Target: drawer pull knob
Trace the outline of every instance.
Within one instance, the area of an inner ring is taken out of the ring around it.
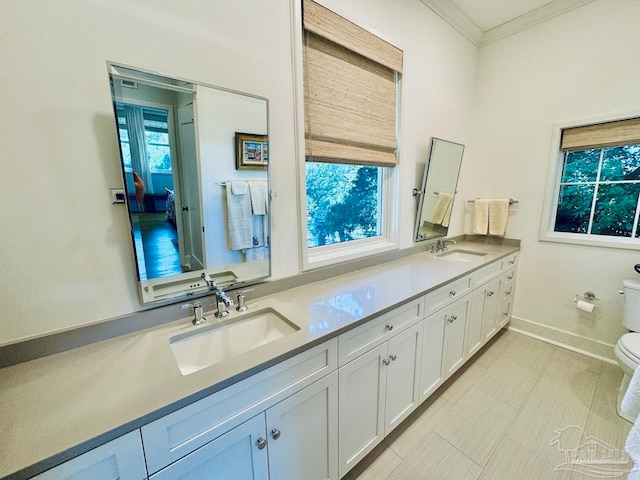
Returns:
[[[384,359],[382,361],[385,366],[388,366],[390,363],[390,359],[388,358]]]
[[[457,318],[457,316],[456,315],[451,315],[447,320],[449,323],[453,323]]]
[[[511,293],[511,289],[507,290],[509,291],[505,291],[505,296],[509,296]]]
[[[392,326],[394,325],[388,324],[386,326],[386,330],[388,331],[392,331],[394,327]]]
[[[454,290],[450,291],[450,296],[454,296],[456,295],[456,291]]]
[[[276,440],[280,437],[281,433],[277,428],[273,428],[271,432],[271,435],[274,440]]]
[[[509,262],[511,265],[515,264],[515,260],[516,259],[512,260]]]
[[[391,360],[394,361],[398,358],[397,357],[396,354],[391,354],[390,357]]]
[[[256,442],[255,443],[258,448],[259,449],[263,449],[266,447],[267,443],[267,442],[264,438],[260,437],[256,440]]]
[[[489,297],[493,296],[495,292],[493,291],[489,291],[488,293],[487,291],[487,296],[489,296]]]
[[[512,275],[507,277],[508,280],[512,280],[513,278],[513,273]]]

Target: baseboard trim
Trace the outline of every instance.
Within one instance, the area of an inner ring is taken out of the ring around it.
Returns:
[[[617,365],[614,353],[614,346],[605,342],[593,339],[571,332],[542,324],[516,316],[512,316],[508,329],[513,331],[577,353],[597,359],[610,364]]]

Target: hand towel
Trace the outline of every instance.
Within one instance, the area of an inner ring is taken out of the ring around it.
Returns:
[[[489,200],[485,199],[475,199],[474,207],[473,230],[474,234],[486,235],[487,234],[489,215]]]
[[[249,187],[247,181],[243,180],[230,180],[226,182],[226,184],[228,190],[230,189],[231,194],[236,195],[245,195],[249,193]]]
[[[505,199],[493,199],[489,200],[489,235],[495,235],[502,236],[505,234],[507,219],[509,211],[509,198]]]
[[[226,193],[227,203],[229,247],[232,250],[240,250],[253,247],[253,233],[251,201],[248,194],[234,194],[232,188],[229,188],[229,181],[227,185]]]
[[[247,182],[251,200],[252,211],[254,215],[267,215],[267,180],[250,180]]]
[[[635,466],[627,478],[636,480],[640,479],[640,474],[638,470],[640,466],[640,415],[637,414],[640,412],[640,368],[636,368],[630,382],[621,404],[621,408],[623,412],[633,418],[635,415],[636,419],[628,434],[625,445],[625,449],[629,454]]]
[[[450,213],[453,199],[453,195],[449,193],[443,192],[438,192],[437,197],[433,212],[432,217],[431,223],[436,224],[440,224],[444,226],[448,226],[448,221],[450,217]],[[447,225],[444,224],[445,218],[447,221]]]

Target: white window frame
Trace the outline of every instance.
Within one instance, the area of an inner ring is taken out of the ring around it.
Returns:
[[[540,225],[539,240],[543,242],[550,242],[588,246],[634,250],[640,249],[640,238],[616,237],[606,235],[582,234],[567,232],[554,232],[557,209],[557,202],[560,190],[560,182],[563,168],[564,154],[561,150],[562,130],[591,124],[611,122],[640,117],[640,112],[637,112],[593,117],[579,120],[567,121],[553,125],[551,145],[542,216]]]
[[[300,259],[301,270],[306,271],[350,261],[399,249],[397,238],[399,169],[401,162],[399,156],[395,167],[384,168],[382,192],[381,235],[369,238],[310,248],[307,244],[307,215],[304,120],[303,61],[302,9],[300,0],[291,0],[293,21],[292,45],[295,104],[295,116],[298,188],[299,233]],[[345,15],[337,8],[332,7],[333,11],[356,23],[377,36],[391,43],[386,36],[350,15]],[[397,95],[396,129],[400,127],[400,105],[402,76],[396,83]]]

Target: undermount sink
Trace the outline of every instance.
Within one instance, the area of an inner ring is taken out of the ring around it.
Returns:
[[[236,319],[231,318],[225,321],[202,326],[196,330],[171,337],[169,341],[182,375],[188,375],[232,356],[249,351],[258,347],[269,343],[299,330],[299,327],[271,308],[267,308],[250,313]]]
[[[467,250],[457,249],[453,249],[440,253],[436,255],[436,259],[439,260],[452,263],[469,263],[477,260],[488,254],[484,252],[479,252]]]

